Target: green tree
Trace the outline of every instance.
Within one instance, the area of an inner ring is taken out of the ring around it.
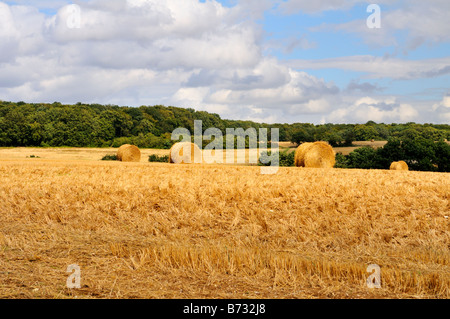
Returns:
[[[434,144],[435,154],[435,163],[433,164],[437,165],[437,171],[442,172],[450,172],[450,145],[444,142],[444,141],[440,141]]]
[[[370,147],[364,147],[356,149],[347,156],[346,166],[350,168],[369,169],[379,169],[384,168],[380,161],[379,157],[376,150]]]
[[[291,142],[295,143],[298,145],[299,145],[305,142],[312,142],[314,141],[314,137],[305,129],[301,128],[299,129],[298,129],[293,133],[292,134]]]
[[[339,153],[336,154],[335,158],[336,162],[335,167],[338,168],[350,168],[349,165],[348,161],[347,156],[346,156],[339,152]]]
[[[378,133],[376,129],[373,125],[356,125],[354,129],[355,139],[358,141],[367,141],[373,139],[377,139],[378,137]]]

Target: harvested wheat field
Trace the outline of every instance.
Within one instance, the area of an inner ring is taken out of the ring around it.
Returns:
[[[0,298],[448,298],[450,294],[450,234],[449,229],[450,195],[449,174],[404,171],[280,168],[277,175],[261,175],[259,167],[219,165],[171,165],[167,163],[73,162],[37,160],[0,160]],[[76,263],[81,269],[81,288],[67,289],[67,266]],[[369,264],[378,264],[381,269],[381,288],[368,289],[366,280],[369,275],[366,271]]]

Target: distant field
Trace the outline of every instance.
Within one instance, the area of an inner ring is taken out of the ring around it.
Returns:
[[[388,141],[375,141],[373,142],[369,141],[355,141],[354,143],[353,141],[353,146],[345,147],[336,147],[332,148],[334,149],[336,153],[342,153],[343,155],[347,155],[349,154],[356,149],[362,147],[366,146],[370,146],[374,148],[379,148],[384,146],[387,142]],[[280,145],[280,149],[288,149],[293,152],[296,148],[296,144],[295,143],[287,142],[280,142],[279,145]]]
[[[19,148],[0,148],[0,161],[5,160],[15,160],[28,158],[31,161],[52,161],[84,161],[88,162],[93,161],[100,161],[102,157],[109,154],[113,155],[117,153],[117,148],[28,148],[23,147]],[[224,164],[231,163],[229,164],[239,163],[244,164],[249,162],[250,154],[249,150],[233,150],[229,151],[223,150],[221,158],[223,159]],[[141,149],[141,163],[145,163],[148,162],[148,156],[154,154],[160,156],[169,155],[170,151],[167,149]],[[264,148],[250,150],[256,154],[256,161],[259,156],[260,152],[265,150]],[[205,158],[210,160],[211,163],[214,158],[205,154]],[[231,161],[227,161],[227,156],[230,156]],[[31,154],[36,157],[30,158]],[[213,151],[212,156],[216,155]],[[232,155],[227,155],[227,153]]]
[[[19,159],[23,159],[29,157],[30,155],[39,156],[41,160],[62,161],[70,160],[85,161],[97,161],[107,154],[117,154],[117,148],[73,148],[69,147],[57,148],[45,148],[23,147],[19,147],[17,148],[0,148],[0,160]],[[354,142],[354,147],[337,147],[333,149],[337,152],[342,152],[345,156],[356,148],[368,145],[375,147],[381,147],[388,142],[382,141],[369,142],[361,141],[359,142]],[[170,150],[160,149],[141,149],[141,162],[148,162],[148,156],[154,154],[161,156],[168,155]],[[239,160],[248,162],[249,157],[248,150],[243,151],[237,151],[234,157],[236,162],[239,157]],[[296,145],[290,142],[280,142],[279,144],[280,150],[289,149],[294,152]],[[261,148],[257,153],[258,157],[261,151],[266,150]],[[37,161],[36,157],[29,160]],[[224,153],[224,160],[226,157],[226,153]]]
[[[128,163],[99,161],[106,149],[64,153],[64,149],[42,151],[45,159],[26,159],[24,155],[39,155],[38,150],[2,149],[0,153],[0,298],[383,298],[450,298],[450,238],[449,225],[450,199],[450,174],[408,171],[280,168],[277,175],[261,175],[258,167],[219,165],[172,165],[165,163]],[[70,263],[81,266],[81,289],[66,288],[67,267]],[[381,289],[369,289],[366,284],[368,264],[378,264],[381,268]]]
[[[117,148],[71,148],[67,147],[61,148],[44,148],[22,147],[16,148],[0,148],[0,160],[19,159],[23,159],[29,157],[30,155],[39,156],[39,159],[35,158],[29,159],[32,161],[40,160],[63,161],[71,160],[82,161],[99,161],[104,156],[108,154],[112,155],[117,153]],[[148,156],[152,154],[160,155],[161,156],[169,154],[169,150],[149,149],[141,149],[141,162],[148,162]]]

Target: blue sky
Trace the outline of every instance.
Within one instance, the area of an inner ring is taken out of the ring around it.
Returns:
[[[366,11],[370,2],[355,0],[112,0],[49,0],[37,1],[0,1],[0,99],[32,102],[97,103],[135,106],[161,104],[186,107],[218,113],[224,118],[250,120],[263,122],[364,123],[370,120],[378,122],[417,122],[450,123],[450,25],[447,20],[450,13],[450,0],[381,0],[376,2],[380,7],[381,29],[369,29],[365,21],[372,14]]]

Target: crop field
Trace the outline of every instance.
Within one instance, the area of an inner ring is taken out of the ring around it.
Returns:
[[[354,141],[352,146],[341,147],[333,147],[333,148],[336,153],[340,153],[344,155],[348,155],[349,154],[356,149],[361,147],[365,147],[369,146],[375,149],[382,147],[387,144],[387,141],[373,141],[375,142],[367,141]],[[295,143],[287,142],[280,142],[279,144],[280,150],[287,150],[290,152],[295,150],[297,146]]]
[[[323,169],[283,167],[275,175],[262,175],[258,166],[210,165],[204,164],[182,165],[146,162],[148,150],[143,150],[143,160],[139,163],[105,162],[98,159],[114,149],[57,149],[38,154],[39,149],[1,149],[0,157],[0,298],[277,298],[450,298],[450,174],[406,171]],[[67,288],[68,266],[75,264],[80,267],[80,288]],[[380,266],[380,288],[368,288],[366,281],[371,274],[366,269],[371,263]],[[25,158],[34,153],[41,158]]]

